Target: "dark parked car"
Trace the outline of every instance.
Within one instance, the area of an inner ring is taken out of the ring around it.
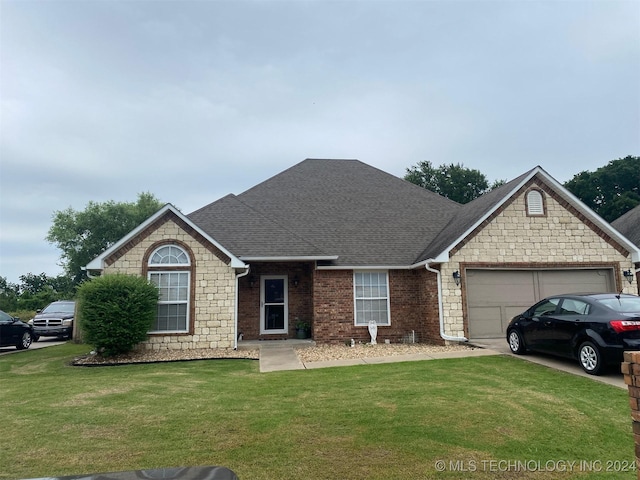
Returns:
[[[587,373],[598,375],[608,365],[622,362],[624,350],[640,350],[640,297],[627,294],[601,293],[599,294],[579,294],[551,296],[539,302],[523,313],[513,318],[507,329],[507,340],[512,353],[521,354],[531,351],[542,352],[576,359]]]
[[[21,321],[17,318],[13,317],[2,311],[0,311],[0,346],[14,346],[18,349],[28,349],[30,346],[34,338],[33,328],[26,323]]]
[[[33,327],[36,338],[43,336],[54,336],[64,338],[71,338],[73,330],[73,322],[75,311],[75,301],[54,301],[42,310],[38,311],[34,318],[28,321]]]

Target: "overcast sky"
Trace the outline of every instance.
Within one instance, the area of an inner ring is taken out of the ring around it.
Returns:
[[[0,0],[0,275],[17,284],[24,273],[59,275],[59,251],[45,240],[54,212],[69,207],[82,211],[89,201],[135,201],[138,193],[146,191],[188,213],[227,194],[240,192],[307,158],[355,158],[402,178],[410,166],[427,159],[434,165],[460,163],[483,172],[489,180],[512,179],[539,164],[562,183],[584,170],[592,171],[619,157],[640,154],[640,5],[639,1],[395,1],[68,1]]]

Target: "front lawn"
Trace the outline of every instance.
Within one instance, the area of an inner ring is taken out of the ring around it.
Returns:
[[[0,404],[2,411],[0,450],[0,479],[11,479],[190,465],[223,465],[233,470],[242,479],[323,479],[536,478],[636,478],[629,401],[625,390],[505,356],[372,365],[260,374],[256,360],[217,360],[109,367],[69,367],[72,356],[87,352],[87,346],[69,344],[0,357]]]

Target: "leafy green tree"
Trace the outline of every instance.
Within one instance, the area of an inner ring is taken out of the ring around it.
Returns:
[[[640,157],[629,156],[611,161],[605,166],[598,168],[595,172],[583,171],[564,184],[567,189],[604,219],[609,222],[613,221],[640,203]]]
[[[56,211],[53,216],[53,223],[46,238],[50,243],[54,244],[62,251],[61,258],[66,276],[76,285],[87,277],[82,269],[93,259],[128,233],[161,208],[163,204],[150,193],[140,193],[136,202],[118,202],[110,201],[102,203],[90,202],[83,211],[76,211],[70,207],[62,211]]]
[[[18,300],[20,291],[18,285],[10,282],[9,283],[6,277],[0,277],[0,310],[7,312],[15,312],[18,308]]]
[[[492,190],[504,184],[504,180],[498,180],[490,185],[485,175],[478,170],[466,168],[461,164],[445,164],[435,167],[428,161],[423,161],[412,167],[407,169],[407,173],[404,178],[408,181],[459,203],[465,204]]]
[[[0,310],[8,312],[14,312],[20,310],[24,310],[35,311],[44,307],[48,304],[53,301],[64,299],[70,299],[74,297],[75,287],[69,279],[64,276],[50,277],[43,273],[37,275],[30,273],[20,276],[20,284],[15,284],[8,282],[6,278],[0,276]]]
[[[120,274],[112,274],[99,277],[83,283],[78,287],[78,317],[83,339],[95,348],[97,352],[106,357],[129,352],[138,344],[146,339],[155,319],[159,292],[156,285],[142,277]]]

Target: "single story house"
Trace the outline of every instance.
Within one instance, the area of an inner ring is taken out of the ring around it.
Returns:
[[[611,223],[611,225],[615,228],[637,246],[640,248],[640,204]],[[640,264],[636,262],[635,269],[636,282],[638,286],[638,294],[640,294]]]
[[[119,272],[145,276],[158,285],[161,293],[156,322],[144,347],[154,349],[235,348],[239,339],[293,339],[297,321],[308,322],[313,340],[321,344],[369,340],[368,322],[376,322],[378,341],[458,342],[477,338],[502,337],[509,319],[541,298],[554,293],[598,290],[636,292],[636,278],[630,284],[623,275],[640,261],[640,249],[571,194],[539,166],[464,206],[356,160],[307,159],[238,195],[228,195],[187,215],[168,204],[86,266],[92,275]]]

